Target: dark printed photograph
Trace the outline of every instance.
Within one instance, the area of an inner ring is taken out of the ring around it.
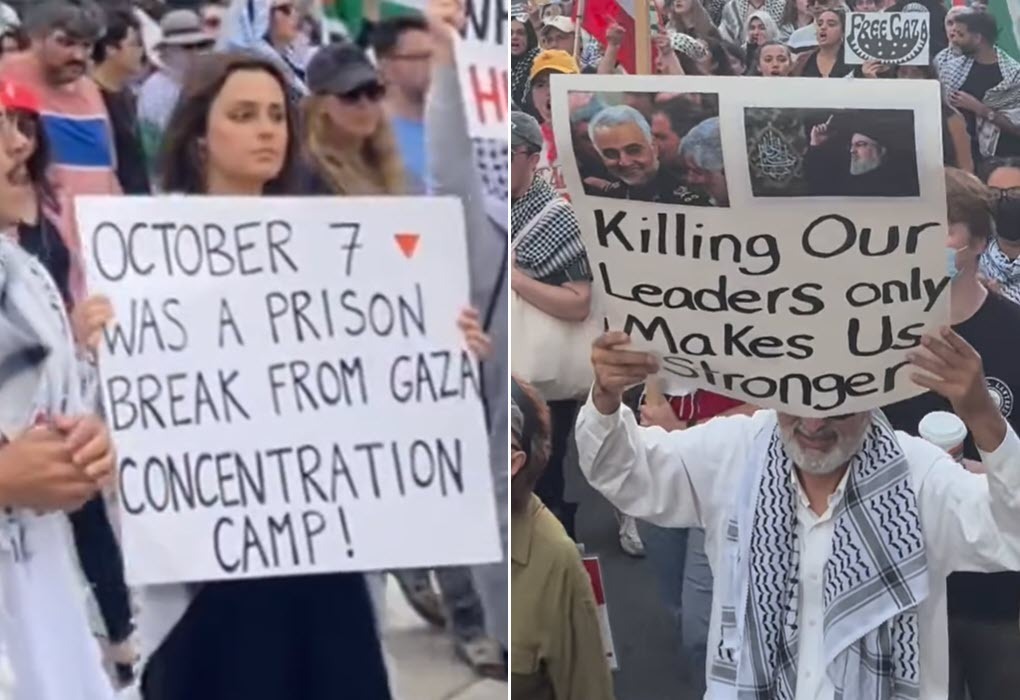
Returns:
[[[855,197],[919,197],[919,186],[913,114],[912,110],[855,109],[745,108],[744,117],[751,188],[754,197],[801,197],[824,196]]]
[[[708,207],[729,207],[729,198],[720,136],[718,95],[712,93],[604,92],[570,92],[570,105],[572,144],[581,180],[587,195],[646,202]]]

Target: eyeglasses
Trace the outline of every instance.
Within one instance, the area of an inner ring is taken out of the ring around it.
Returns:
[[[1009,199],[1020,199],[1020,186],[1016,187],[1006,188],[991,187],[989,188],[996,196],[998,200]]]
[[[380,84],[370,84],[355,89],[349,92],[336,95],[340,100],[352,104],[360,102],[364,97],[370,101],[374,102],[380,100],[385,94],[385,87]]]

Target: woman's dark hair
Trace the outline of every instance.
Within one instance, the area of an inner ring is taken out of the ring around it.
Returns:
[[[525,55],[536,47],[538,46],[538,38],[534,28],[529,20],[513,17],[510,22],[517,22],[522,23],[525,29],[526,39],[526,48],[523,55]]]
[[[685,75],[705,75],[705,72],[702,66],[693,58],[686,53],[681,51],[675,51],[677,57]]]
[[[735,75],[729,60],[729,55],[723,43],[718,40],[710,39],[706,41],[709,53],[716,66],[712,74],[716,76],[731,76]]]
[[[205,160],[201,145],[207,133],[208,119],[212,104],[231,75],[240,71],[261,71],[273,77],[283,91],[287,122],[288,141],[283,167],[277,177],[267,182],[264,188],[264,194],[286,194],[292,192],[300,142],[293,108],[288,98],[288,82],[279,69],[269,61],[249,53],[230,52],[206,54],[200,57],[184,84],[164,135],[159,161],[162,188],[167,191],[189,194],[202,194],[206,192]]]
[[[50,148],[45,130],[38,114],[20,110],[17,114],[18,119],[31,120],[34,131],[35,150],[26,162],[26,168],[32,184],[37,191],[40,204],[55,214],[60,214],[60,206],[53,183],[48,174],[51,163]]]
[[[798,10],[796,0],[786,0],[786,3],[783,15],[779,23],[780,29],[784,26],[792,26],[797,28]]]
[[[819,12],[816,20],[826,13],[835,14],[837,17],[841,28],[841,32],[845,35],[846,29],[846,13],[844,10],[835,8],[826,8]]]
[[[722,44],[724,50],[727,55],[728,59],[736,58],[741,64],[745,66],[745,72],[748,65],[749,57],[751,53],[735,43],[723,41]]]
[[[61,209],[52,180],[48,176],[50,161],[50,151],[46,135],[38,114],[20,110],[15,114],[18,120],[31,120],[33,125],[35,148],[25,165],[32,185],[36,191],[40,210],[36,226],[19,225],[19,242],[22,247],[38,259],[47,270],[55,283],[65,304],[70,307],[72,300],[70,288],[70,251],[59,231],[47,214],[59,216]]]

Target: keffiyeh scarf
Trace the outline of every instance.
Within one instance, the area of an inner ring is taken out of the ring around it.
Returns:
[[[671,48],[675,51],[683,54],[695,61],[700,61],[707,58],[707,52],[703,44],[698,41],[688,34],[671,31],[669,35]]]
[[[986,106],[1002,113],[1013,123],[1020,123],[1020,64],[996,46],[997,59],[1002,78],[1001,82],[989,89],[982,100]],[[945,49],[938,54],[934,61],[938,76],[946,94],[959,90],[966,80],[974,63],[974,59],[969,56],[955,53],[950,49]],[[994,156],[1000,135],[1000,129],[992,122],[977,116],[978,145],[981,155],[988,157]]]
[[[993,238],[980,260],[980,272],[994,282],[998,283],[998,290],[1000,294],[1015,303],[1020,303],[1020,260],[1011,260],[1001,249],[997,240]]]
[[[56,285],[41,263],[7,236],[0,233],[0,436],[11,437],[31,426],[38,411],[61,412],[80,410],[82,393],[81,377],[74,354],[73,340],[62,297]]]
[[[511,94],[513,101],[519,105],[523,105],[527,96],[530,83],[530,74],[535,57],[540,53],[541,49],[536,46],[528,51],[522,56],[512,58],[511,79]]]
[[[834,507],[832,553],[824,568],[824,657],[836,700],[912,700],[920,697],[917,606],[928,594],[927,564],[916,499],[906,461],[893,430],[882,415],[875,412],[860,450],[851,461],[843,499]],[[723,545],[732,564],[728,579],[718,589],[723,595],[720,641],[711,658],[711,697],[729,700],[794,700],[797,680],[800,554],[797,538],[796,487],[791,476],[793,467],[776,427],[758,435],[755,453],[764,456],[739,487],[736,515],[729,523]]]
[[[529,276],[541,280],[567,269],[581,261],[587,261],[586,252],[581,239],[579,223],[570,204],[558,196],[544,179],[536,178],[525,196],[511,202],[511,225],[512,239],[516,245],[515,250],[516,262]],[[518,242],[517,237],[535,218],[541,216],[540,221],[524,234],[525,238]],[[550,208],[550,204],[558,201],[557,205]]]

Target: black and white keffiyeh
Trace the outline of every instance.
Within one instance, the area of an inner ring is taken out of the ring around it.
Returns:
[[[917,605],[928,596],[927,560],[915,494],[912,489],[908,465],[894,432],[882,414],[875,412],[862,446],[850,465],[843,499],[835,507],[832,552],[824,567],[824,604],[823,641],[826,671],[835,688],[835,700],[912,700],[920,697],[919,648]],[[797,539],[796,487],[791,476],[793,466],[776,428],[762,432],[756,442],[756,453],[764,456],[756,469],[749,470],[739,491],[735,518],[731,518],[723,544],[734,563],[729,581],[717,588],[723,595],[720,641],[711,658],[711,694],[714,699],[741,700],[794,700],[797,680],[800,549]]]
[[[536,178],[525,195],[511,203],[511,232],[516,262],[523,272],[536,279],[542,280],[580,264],[584,274],[588,274],[587,255],[581,239],[580,226],[572,206],[558,195],[544,179]],[[541,217],[529,231],[529,224],[537,218]],[[517,242],[518,235],[525,237]]]
[[[1020,64],[999,48],[995,47],[998,65],[1003,79],[986,92],[982,101],[988,107],[1003,114],[1014,124],[1020,124]],[[946,94],[960,90],[965,82],[974,63],[973,58],[947,48],[937,54],[933,62],[941,83]],[[978,116],[976,120],[978,135],[978,144],[981,155],[988,157],[995,156],[1001,129],[991,121]]]
[[[980,260],[980,272],[998,284],[998,291],[1006,298],[1015,303],[1020,303],[1020,259],[1011,260],[1001,249],[997,241],[993,236]]]

